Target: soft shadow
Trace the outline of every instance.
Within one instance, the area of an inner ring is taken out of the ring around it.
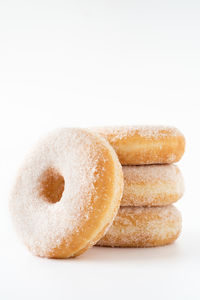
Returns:
[[[98,247],[94,247],[86,252],[81,256],[76,258],[76,260],[87,262],[93,261],[101,263],[104,262],[108,263],[111,262],[115,262],[120,261],[124,262],[129,261],[148,261],[155,260],[157,261],[170,258],[170,260],[175,259],[177,260],[181,253],[181,249],[178,243],[170,245],[161,247],[147,248],[116,248]]]

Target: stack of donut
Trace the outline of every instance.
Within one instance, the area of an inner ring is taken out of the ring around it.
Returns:
[[[94,130],[106,138],[115,150],[122,165],[124,180],[124,189],[119,211],[111,227],[100,241],[96,244],[100,246],[121,247],[148,247],[166,245],[171,243],[177,239],[181,230],[181,214],[172,204],[182,197],[184,190],[184,184],[182,175],[179,169],[174,163],[178,162],[184,153],[185,145],[185,140],[183,135],[176,128],[159,126],[154,127],[150,126],[141,126],[137,127],[97,128]]]
[[[181,227],[181,215],[171,204],[179,199],[183,193],[183,180],[178,167],[172,164],[180,159],[184,151],[185,141],[183,136],[177,129],[168,127],[127,127],[114,129],[104,128],[88,130],[84,129],[66,128],[57,130],[44,137],[28,155],[19,171],[10,199],[10,208],[14,225],[22,241],[33,254],[43,257],[52,258],[65,258],[78,256],[92,246],[96,244],[101,246],[142,247],[165,245],[174,241],[179,234]]]

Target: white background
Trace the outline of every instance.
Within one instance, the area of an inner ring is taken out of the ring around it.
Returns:
[[[196,0],[184,1],[177,0],[165,1],[136,1],[58,0],[50,1],[38,0],[0,0],[0,9],[0,177],[1,187],[0,210],[0,299],[127,299],[200,299],[200,199],[199,192],[200,144],[199,140],[200,114],[200,2]],[[183,229],[181,237],[174,245],[151,249],[107,249],[95,247],[76,259],[62,260],[50,260],[33,257],[19,242],[12,227],[8,209],[8,198],[18,168],[25,155],[40,136],[57,127],[80,127],[103,125],[125,125],[127,124],[160,124],[177,126],[185,135],[187,144],[185,155],[179,164],[185,179],[186,191],[184,196],[177,205],[182,212],[183,218]]]

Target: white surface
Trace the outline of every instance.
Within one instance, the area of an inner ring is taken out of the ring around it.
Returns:
[[[3,280],[6,283],[1,290],[2,299],[96,299],[161,299],[165,300],[172,299],[199,299],[199,262],[200,244],[196,239],[196,235],[184,234],[183,238],[173,245],[160,248],[148,249],[115,249],[95,247],[76,259],[60,260],[53,260],[41,259],[33,256],[26,251],[21,249],[17,249],[15,244],[16,253],[7,249],[5,255],[10,258],[6,260],[7,264],[4,263],[5,268]]]
[[[1,199],[0,204],[0,252],[1,256],[0,271],[0,299],[101,299],[123,299],[127,298],[148,299],[200,299],[199,277],[200,273],[199,169],[200,161],[199,153],[200,103],[200,42],[199,38],[200,22],[200,1],[194,1],[105,1],[43,1],[1,0],[0,5],[0,127],[1,133],[0,162]],[[177,205],[182,212],[183,218],[183,231],[180,239],[173,245],[161,248],[149,249],[115,249],[93,248],[77,259],[65,260],[49,260],[33,257],[20,243],[12,228],[8,208],[8,200],[15,174],[25,155],[40,136],[57,127],[116,125],[134,124],[160,124],[177,126],[185,135],[187,143],[186,152],[179,165],[185,178],[186,193]]]

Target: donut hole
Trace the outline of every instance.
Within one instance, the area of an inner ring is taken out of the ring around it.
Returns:
[[[58,171],[53,168],[47,168],[49,169],[45,170],[40,178],[40,189],[39,187],[40,192],[40,196],[46,201],[50,203],[54,203],[59,202],[62,196],[64,189],[65,183],[64,178]]]

